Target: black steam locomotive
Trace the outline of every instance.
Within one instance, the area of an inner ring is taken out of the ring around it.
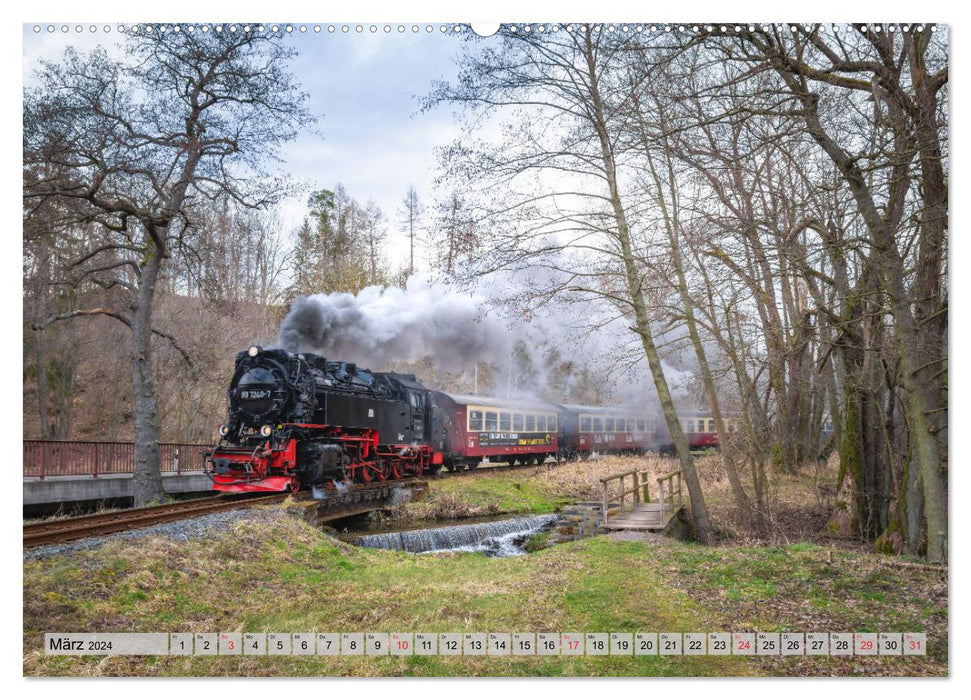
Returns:
[[[281,349],[265,350],[255,345],[237,355],[235,372],[229,389],[230,421],[219,429],[222,440],[209,456],[210,474],[216,490],[231,492],[300,490],[301,485],[311,486],[348,480],[365,482],[392,479],[438,471],[442,463],[443,426],[432,410],[429,393],[411,374],[373,373],[348,362],[333,362],[314,354],[294,354]],[[433,450],[436,435],[440,446]]]

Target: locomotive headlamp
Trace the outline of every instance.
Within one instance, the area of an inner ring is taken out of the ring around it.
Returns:
[[[272,433],[272,426],[268,425],[263,425],[260,431],[262,436],[266,437],[270,437]]]
[[[249,356],[254,357],[258,355],[262,349],[258,346],[254,345],[249,348],[248,351]]]
[[[229,432],[229,428],[227,425],[223,424],[219,427],[218,431],[221,436],[225,437]]]

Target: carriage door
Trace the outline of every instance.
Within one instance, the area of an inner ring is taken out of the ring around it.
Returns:
[[[423,395],[419,391],[409,390],[409,401],[411,409],[412,419],[412,440],[418,442],[425,442],[425,403]]]

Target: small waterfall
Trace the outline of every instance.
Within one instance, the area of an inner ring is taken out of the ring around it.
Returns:
[[[511,556],[524,553],[519,544],[533,533],[558,521],[558,515],[546,515],[519,517],[505,520],[427,529],[374,534],[362,537],[356,542],[359,546],[373,548],[405,551],[414,553],[444,551],[480,551],[493,556]]]

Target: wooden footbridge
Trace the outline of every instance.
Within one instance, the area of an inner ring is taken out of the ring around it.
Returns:
[[[602,505],[603,527],[613,530],[632,530],[665,531],[682,508],[682,472],[678,470],[656,478],[658,499],[652,502],[649,492],[649,473],[645,470],[636,470],[614,475],[601,479],[602,489]]]

